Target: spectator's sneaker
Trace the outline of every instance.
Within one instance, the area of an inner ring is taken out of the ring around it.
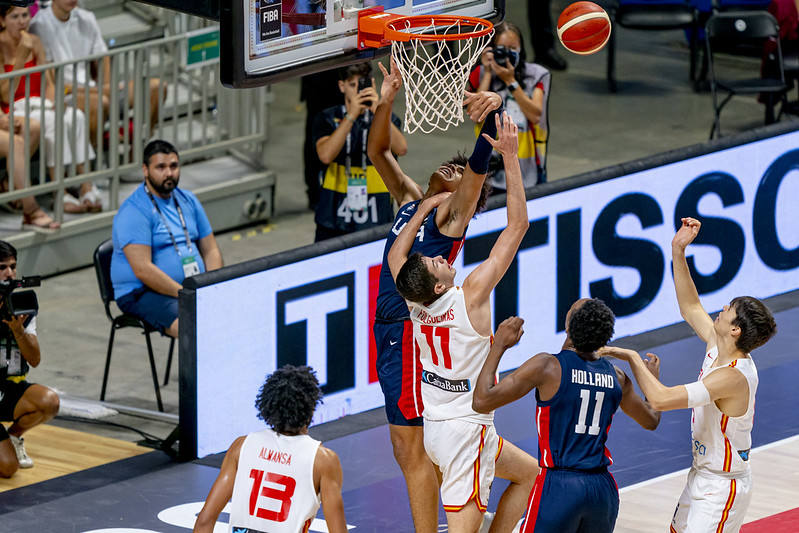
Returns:
[[[34,465],[33,461],[28,455],[25,449],[24,444],[24,439],[21,437],[17,437],[13,435],[10,435],[10,440],[15,450],[17,458],[20,468],[32,468]]]

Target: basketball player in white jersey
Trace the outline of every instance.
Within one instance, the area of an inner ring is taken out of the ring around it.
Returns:
[[[686,485],[677,505],[670,528],[671,533],[733,533],[740,530],[751,498],[751,481],[749,457],[758,374],[750,352],[766,343],[777,332],[773,315],[764,304],[755,298],[746,296],[734,298],[713,321],[701,304],[686,261],[685,250],[698,234],[701,224],[695,218],[683,218],[681,226],[672,241],[673,272],[677,298],[682,316],[707,345],[698,381],[671,387],[664,386],[647,369],[636,351],[607,347],[602,353],[629,360],[636,379],[652,407],[660,411],[693,408],[692,423],[693,461]],[[647,354],[650,359],[656,359],[655,354]]]
[[[269,375],[260,390],[255,403],[259,417],[273,428],[237,438],[226,453],[220,472],[195,523],[193,533],[212,533],[218,516],[231,498],[229,532],[234,533],[307,533],[321,503],[329,533],[346,533],[347,529],[341,493],[342,472],[338,456],[308,435],[308,426],[322,394],[314,372],[310,367],[286,365]]]
[[[529,226],[525,194],[518,157],[518,129],[505,112],[501,121],[496,117],[498,140],[483,136],[504,158],[507,183],[507,225],[498,238],[488,258],[466,277],[462,288],[454,286],[455,269],[442,257],[425,257],[418,253],[408,256],[415,237],[428,213],[443,200],[443,194],[424,201],[396,239],[388,255],[388,262],[398,290],[409,306],[415,344],[422,362],[422,390],[425,449],[441,475],[441,499],[447,515],[448,529],[451,533],[474,533],[479,529],[485,510],[494,474],[511,482],[501,498],[489,532],[510,532],[523,514],[538,468],[534,458],[497,436],[493,423],[493,413],[479,414],[472,409],[472,389],[490,349],[492,334],[490,295],[510,265]]]

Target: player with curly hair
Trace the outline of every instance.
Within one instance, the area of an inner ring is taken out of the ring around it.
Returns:
[[[307,531],[321,504],[329,532],[346,533],[347,529],[341,493],[342,471],[337,454],[307,434],[317,404],[322,401],[322,393],[314,371],[308,366],[285,365],[267,377],[255,401],[258,416],[272,428],[237,438],[226,453],[220,472],[196,521],[193,532],[198,533],[211,533],[220,513],[231,498],[230,531],[284,533],[294,533]]]
[[[512,317],[500,323],[488,356],[477,380],[473,397],[474,411],[485,413],[517,400],[536,387],[536,417],[539,439],[539,464],[541,468],[529,497],[525,519],[520,531],[525,533],[590,531],[594,533],[609,533],[613,531],[619,507],[618,487],[607,468],[613,462],[610,452],[605,446],[613,415],[619,407],[645,429],[655,430],[661,417],[647,402],[636,394],[631,380],[625,373],[597,354],[597,350],[606,345],[614,334],[615,315],[600,299],[580,299],[572,305],[566,316],[566,339],[559,354],[539,353],[496,384],[495,378],[500,359],[506,350],[520,341],[523,331],[521,318]],[[648,369],[656,377],[659,373],[658,361],[652,361]]]

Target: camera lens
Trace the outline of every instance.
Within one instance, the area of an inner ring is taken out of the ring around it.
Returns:
[[[493,52],[494,60],[497,64],[504,67],[506,64],[508,55],[508,51],[506,47],[502,46],[497,46]]]

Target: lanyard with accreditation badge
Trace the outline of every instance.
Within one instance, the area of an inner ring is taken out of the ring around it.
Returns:
[[[346,141],[346,147],[345,166],[347,177],[347,207],[352,211],[361,211],[367,208],[368,203],[366,174],[367,168],[366,156],[367,152],[367,145],[369,118],[369,110],[364,111],[364,120],[366,124],[361,133],[362,144],[361,155],[361,172],[357,174],[353,174],[351,170],[351,158],[352,130],[347,134]],[[345,116],[347,112],[346,107],[342,106]]]
[[[189,277],[200,273],[200,268],[195,256],[192,252],[192,245],[183,213],[176,196],[173,194],[176,209],[179,216],[186,241],[187,248],[190,255],[183,257],[176,242],[175,238],[164,215],[163,214],[149,189],[145,185],[145,189],[152,203],[169,235],[175,250],[181,260],[181,262],[185,277]]]

